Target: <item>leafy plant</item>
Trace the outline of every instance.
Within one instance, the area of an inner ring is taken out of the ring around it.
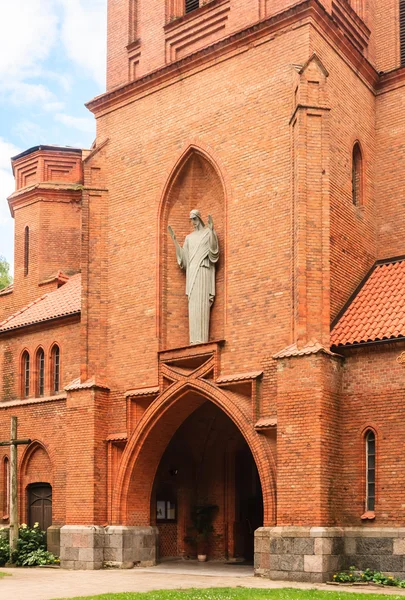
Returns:
[[[333,577],[333,581],[341,583],[365,582],[378,584],[384,586],[388,586],[405,588],[405,580],[401,580],[392,576],[388,576],[381,572],[368,569],[361,571],[356,570],[356,567],[352,566],[349,570],[336,573]]]
[[[51,564],[57,563],[58,561],[54,555],[46,550],[46,543],[45,532],[41,530],[38,523],[35,523],[32,529],[25,524],[22,524],[19,528],[19,538],[17,544],[17,549],[12,556],[12,561],[18,566],[31,566]]]
[[[192,545],[197,546],[197,554],[206,554],[209,541],[214,531],[213,522],[214,515],[218,508],[218,505],[208,504],[203,505],[197,505],[192,507],[191,514],[192,527],[190,528],[190,532],[184,539],[184,541]]]
[[[0,566],[3,566],[9,561],[10,549],[9,545],[8,540],[1,536],[0,537]]]

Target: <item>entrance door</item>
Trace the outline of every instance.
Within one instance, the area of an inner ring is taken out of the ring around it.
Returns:
[[[38,483],[28,486],[28,523],[31,528],[37,521],[41,529],[46,532],[47,528],[52,525],[52,488],[50,484],[46,483]]]

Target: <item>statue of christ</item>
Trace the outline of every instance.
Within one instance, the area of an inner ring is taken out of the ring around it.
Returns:
[[[191,210],[190,218],[194,226],[194,231],[186,236],[183,249],[179,244],[171,227],[169,225],[168,230],[175,244],[177,260],[179,267],[186,271],[186,294],[188,298],[190,344],[196,344],[208,342],[209,338],[209,330],[210,310],[215,298],[215,265],[219,258],[219,245],[211,214],[208,218],[208,226],[205,225],[198,210]]]

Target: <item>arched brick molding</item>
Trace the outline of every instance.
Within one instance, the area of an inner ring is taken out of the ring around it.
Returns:
[[[19,472],[19,488],[20,518],[26,523],[27,517],[27,490],[28,486],[34,483],[49,483],[53,488],[54,484],[54,479],[53,464],[49,453],[46,447],[40,441],[33,441],[26,449],[21,460]]]
[[[213,216],[215,229],[218,235],[221,253],[216,276],[216,298],[211,312],[210,339],[222,339],[224,334],[226,285],[225,277],[226,249],[226,214],[227,194],[223,176],[216,161],[204,150],[192,144],[182,155],[169,175],[159,207],[158,220],[158,233],[159,268],[157,302],[158,312],[158,332],[161,348],[185,346],[189,344],[188,335],[187,300],[185,293],[185,278],[177,264],[174,246],[167,231],[169,223],[173,228],[180,245],[192,230],[189,219],[190,210],[198,208],[206,224],[209,213]]]
[[[275,489],[275,462],[268,439],[256,433],[247,415],[232,399],[232,395],[224,392],[206,379],[185,384],[181,382],[172,385],[155,400],[145,413],[129,441],[122,458],[113,500],[113,518],[115,523],[127,525],[150,525],[150,502],[155,475],[161,458],[175,431],[191,413],[208,400],[218,406],[235,424],[246,441],[251,451],[259,473],[262,488],[264,504],[264,525],[271,525],[275,523],[276,508]]]

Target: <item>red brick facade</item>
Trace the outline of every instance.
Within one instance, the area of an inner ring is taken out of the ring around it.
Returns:
[[[45,293],[51,294],[75,273],[82,273],[81,315],[60,316],[0,334],[0,439],[7,439],[10,414],[19,416],[20,435],[34,439],[35,445],[20,454],[21,519],[26,519],[26,485],[45,480],[53,486],[54,524],[156,526],[156,504],[159,485],[177,502],[177,521],[161,523],[161,554],[187,554],[186,537],[193,503],[217,504],[215,556],[248,555],[242,521],[248,518],[237,481],[238,463],[256,466],[262,494],[263,516],[256,525],[314,527],[405,527],[402,493],[404,477],[402,395],[405,382],[405,368],[401,360],[403,330],[386,344],[331,345],[330,328],[376,261],[405,255],[403,228],[403,113],[405,70],[400,67],[398,0],[276,0],[210,0],[186,15],[183,0],[109,0],[107,92],[87,104],[97,119],[97,139],[91,151],[41,146],[12,159],[18,188],[8,201],[16,220],[16,270],[14,287],[0,294],[0,313],[2,321]],[[172,225],[180,241],[189,233],[188,213],[194,208],[213,217],[221,249],[209,344],[189,347],[184,275],[178,268],[167,226]],[[45,397],[21,399],[21,355],[26,348],[33,357],[40,344],[45,350],[47,380]],[[375,515],[366,521],[365,432],[375,430],[377,450]],[[61,348],[61,393],[52,396],[49,351],[55,341]],[[30,227],[29,270],[26,275],[25,230]],[[0,506],[5,491],[0,469]],[[175,482],[169,471],[180,473]]]

